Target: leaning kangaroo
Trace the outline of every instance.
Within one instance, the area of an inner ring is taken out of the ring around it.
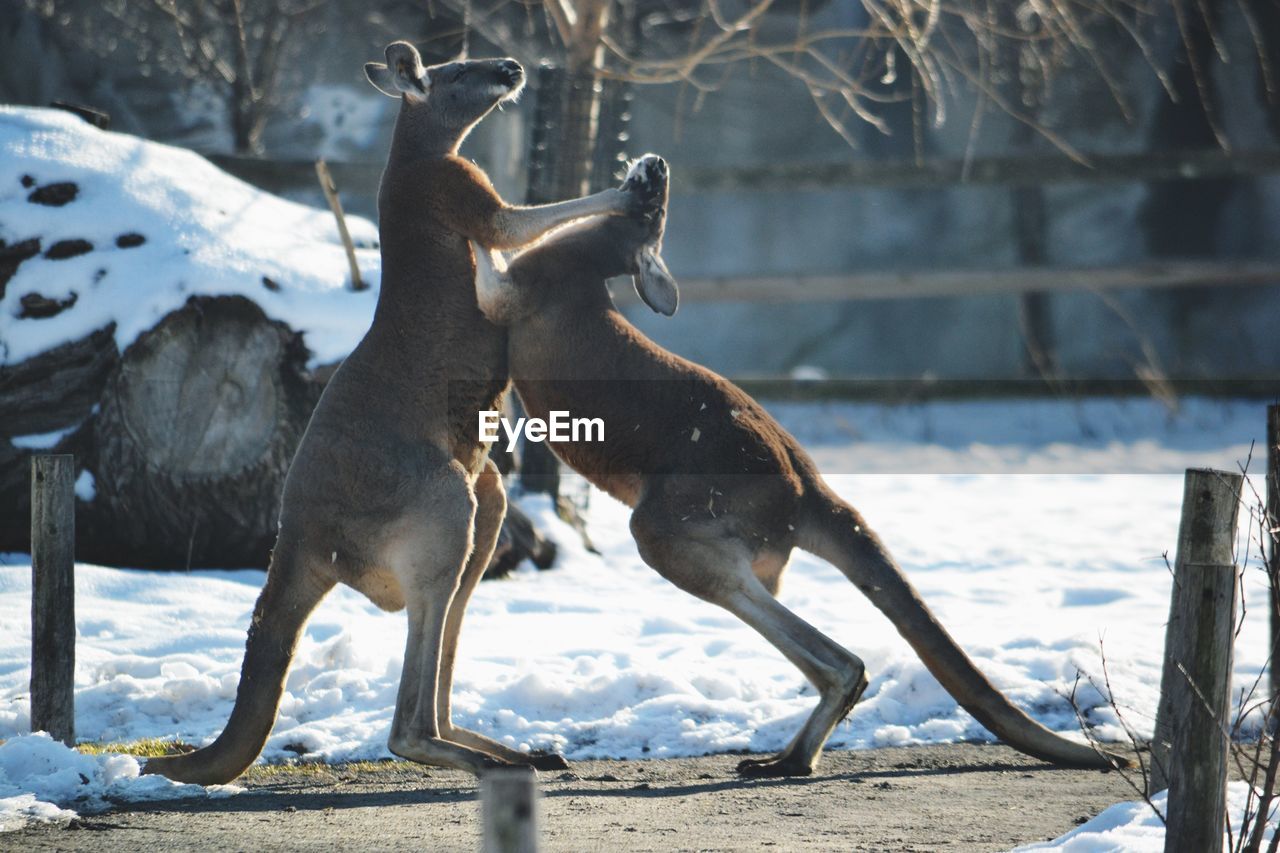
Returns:
[[[379,194],[383,280],[371,328],[327,385],[296,453],[284,485],[278,535],[264,587],[252,617],[235,705],[226,727],[212,745],[185,755],[151,759],[145,770],[182,781],[223,784],[242,773],[257,757],[273,725],[294,647],[309,614],[337,581],[349,584],[386,610],[407,609],[410,630],[388,747],[404,758],[478,772],[496,763],[515,762],[565,767],[559,755],[537,760],[452,724],[450,712],[452,669],[464,606],[488,563],[506,507],[501,481],[474,429],[477,410],[494,407],[506,385],[504,332],[483,318],[476,305],[470,239],[489,247],[518,247],[577,217],[631,212],[639,196],[613,189],[573,201],[535,207],[512,207],[499,198],[482,172],[455,152],[470,129],[499,103],[514,97],[524,83],[522,67],[510,59],[457,62],[425,68],[413,46],[399,41],[386,48],[386,62],[365,65],[371,83],[402,101]]]
[[[546,418],[553,408],[605,421],[603,443],[555,443],[554,452],[597,486],[634,508],[630,526],[643,560],[679,588],[732,612],[780,650],[820,692],[818,706],[789,745],[774,758],[742,761],[738,772],[755,777],[811,774],[834,726],[851,710],[868,684],[863,662],[791,612],[774,597],[793,547],[801,547],[833,563],[894,623],[931,672],[968,712],[1004,741],[1031,755],[1063,765],[1106,768],[1124,760],[1064,739],[1032,720],[994,688],[933,616],[861,516],[828,487],[800,445],[748,395],[718,375],[666,351],[645,337],[615,309],[604,280],[630,273],[643,300],[662,314],[676,309],[677,290],[658,254],[664,225],[667,184],[666,163],[650,154],[631,169],[624,186],[656,197],[656,214],[594,220],[568,228],[516,257],[504,272],[477,246],[477,287],[481,309],[495,322],[509,326],[509,362],[512,379],[530,417]]]

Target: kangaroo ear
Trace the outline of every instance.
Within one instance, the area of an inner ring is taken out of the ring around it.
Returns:
[[[633,277],[633,283],[640,298],[654,311],[665,316],[673,316],[678,309],[679,299],[678,285],[655,248],[647,246],[640,254],[638,261],[638,271]]]
[[[370,62],[365,64],[364,69],[367,78],[372,85],[384,94],[393,97],[400,97],[400,93],[395,86],[394,76],[388,67],[382,63]]]
[[[426,72],[417,49],[407,42],[399,41],[389,44],[385,50],[386,63],[366,63],[365,68],[366,75],[371,83],[382,92],[392,97],[399,97],[403,94],[414,101],[424,101],[428,93],[428,84]]]

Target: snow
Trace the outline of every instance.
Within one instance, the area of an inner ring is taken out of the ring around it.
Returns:
[[[1170,578],[1161,554],[1174,548],[1185,467],[1236,468],[1265,427],[1262,403],[1189,400],[1173,415],[1152,401],[937,403],[925,405],[779,404],[770,407],[813,453],[832,485],[876,527],[936,613],[998,687],[1035,718],[1059,732],[1076,732],[1075,716],[1064,699],[1079,669],[1099,677],[1099,638],[1103,638],[1115,694],[1140,732],[1149,732],[1157,696]],[[455,689],[455,720],[516,747],[558,749],[570,757],[665,757],[744,749],[763,751],[782,748],[814,705],[815,695],[792,666],[734,617],[675,589],[642,563],[627,530],[628,509],[570,479],[568,489],[589,494],[588,531],[602,555],[591,555],[544,501],[525,498],[520,503],[562,545],[558,569],[480,585],[467,614]],[[108,742],[156,736],[207,744],[225,724],[233,701],[247,626],[262,572],[142,572],[78,565],[77,732],[84,739]],[[340,587],[316,611],[301,642],[264,760],[385,758],[405,635],[404,615],[383,613],[354,591]],[[990,738],[944,691],[890,626],[833,567],[797,551],[780,597],[784,603],[867,662],[871,682],[864,699],[832,735],[830,746],[849,749]],[[0,739],[28,731],[29,560],[12,554],[0,566]],[[1235,656],[1237,688],[1251,683],[1266,657],[1266,610],[1261,571],[1246,572],[1248,613]],[[1115,715],[1086,683],[1078,696],[1098,737],[1120,737]]]
[[[81,500],[88,502],[93,501],[96,496],[96,481],[91,472],[86,469],[79,474],[74,485],[74,493]]]
[[[362,337],[372,317],[380,271],[376,227],[365,219],[347,217],[363,278],[374,286],[358,293],[346,289],[348,268],[332,214],[274,197],[232,177],[190,151],[99,130],[64,111],[0,106],[0,238],[10,244],[39,236],[43,252],[60,240],[83,239],[93,244],[93,251],[57,261],[38,255],[21,264],[0,298],[0,365],[16,363],[116,322],[115,338],[121,350],[168,312],[181,307],[190,296],[243,294],[258,303],[267,314],[303,332],[316,364],[342,359]],[[75,304],[53,317],[19,319],[21,297],[34,293],[61,301],[77,295]],[[28,202],[28,197],[37,186],[70,181],[80,188],[75,200],[58,207]],[[145,243],[131,248],[118,248],[116,238],[129,232],[143,235]],[[278,291],[266,288],[264,277],[278,285]],[[23,187],[24,175],[37,184]]]
[[[1021,846],[1016,851],[1062,850],[1071,853],[1114,853],[1121,850],[1130,853],[1161,853],[1165,848],[1165,827],[1152,809],[1153,805],[1164,813],[1167,807],[1167,792],[1161,792],[1152,798],[1152,805],[1138,801],[1120,803],[1110,807],[1088,822],[1052,841]],[[1238,781],[1228,785],[1228,816],[1231,821],[1234,836],[1238,838],[1242,817],[1245,813],[1249,790],[1247,783]],[[1274,812],[1263,838],[1264,847],[1275,832]],[[1257,809],[1256,800],[1250,807],[1251,811]],[[1233,849],[1224,843],[1224,849]]]
[[[78,425],[45,433],[12,437],[8,439],[13,446],[20,449],[43,450],[52,449],[64,437],[75,431]]]
[[[61,806],[71,806],[84,811],[101,811],[114,802],[165,799],[206,795],[225,796],[239,792],[241,788],[231,785],[204,787],[177,783],[160,776],[140,776],[140,762],[132,756],[116,754],[86,755],[65,746],[42,733],[13,737],[0,744],[0,832],[18,829],[32,822],[66,821],[76,817],[77,811]]]

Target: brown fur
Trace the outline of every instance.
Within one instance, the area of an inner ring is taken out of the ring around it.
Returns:
[[[376,87],[402,98],[392,146],[378,196],[383,274],[372,328],[329,381],[293,460],[284,488],[277,544],[248,637],[236,703],[228,725],[213,744],[192,754],[150,760],[145,771],[203,784],[228,782],[257,757],[271,729],[294,647],[309,613],[336,582],[347,583],[387,610],[407,609],[410,629],[389,747],[411,760],[471,770],[512,762],[552,767],[568,766],[557,756],[537,760],[451,723],[449,693],[458,635],[467,600],[488,563],[506,507],[501,481],[474,429],[477,410],[493,408],[507,384],[505,335],[478,311],[473,283],[474,265],[468,238],[490,247],[519,246],[576,217],[638,209],[635,195],[612,190],[583,199],[536,207],[509,206],[495,193],[484,173],[455,153],[470,128],[519,86],[524,74],[512,60],[478,60],[422,69],[416,50],[402,42],[387,47],[387,63],[365,67]]]
[[[835,563],[894,623],[935,676],[982,723],[1013,746],[1051,761],[1075,766],[1111,767],[1118,759],[1050,733],[1008,702],[985,678],[932,615],[863,519],[826,486],[813,462],[795,440],[743,391],[714,373],[665,350],[644,336],[615,309],[604,282],[613,275],[645,275],[644,254],[659,249],[663,217],[593,220],[560,233],[516,257],[504,275],[481,253],[477,281],[483,310],[509,327],[509,363],[514,384],[530,416],[546,418],[553,409],[605,420],[605,441],[554,443],[550,446],[567,464],[635,509],[630,526],[644,561],[680,588],[734,612],[783,652],[820,691],[820,703],[791,744],[771,760],[742,762],[739,771],[753,776],[810,774],[832,729],[854,705],[867,683],[863,663],[785,608],[774,598],[792,548],[799,546]],[[645,158],[646,184],[666,205],[666,166]]]

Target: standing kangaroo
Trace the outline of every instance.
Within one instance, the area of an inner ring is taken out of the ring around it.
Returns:
[[[789,745],[774,758],[742,761],[737,770],[747,776],[810,775],[832,730],[856,703],[868,684],[863,662],[797,616],[775,598],[792,549],[798,546],[833,563],[892,621],[930,671],[969,713],[1006,743],[1030,755],[1067,766],[1107,768],[1125,760],[1055,735],[1015,707],[988,681],[935,618],[859,514],[828,487],[799,443],[743,391],[714,373],[660,348],[629,323],[614,307],[604,281],[630,273],[643,300],[661,314],[675,313],[678,291],[659,255],[667,193],[667,166],[661,159],[649,154],[633,166],[623,187],[654,197],[653,213],[623,218],[596,219],[565,230],[519,255],[503,271],[486,250],[476,247],[478,304],[492,321],[509,327],[509,371],[529,416],[546,419],[553,408],[605,421],[604,442],[561,442],[550,445],[563,460],[602,489],[633,508],[630,527],[644,561],[679,588],[734,613],[784,654],[820,692],[819,704]]]
[[[484,173],[456,153],[471,128],[500,103],[517,95],[525,79],[521,65],[510,59],[456,62],[424,68],[413,46],[399,41],[386,47],[386,64],[368,63],[364,69],[373,86],[402,101],[378,197],[383,275],[372,326],[328,382],[285,479],[277,539],[264,588],[254,608],[234,709],[224,730],[212,744],[189,754],[150,759],[145,771],[200,784],[225,783],[242,773],[258,756],[272,728],[295,645],[309,614],[338,581],[355,588],[384,610],[406,609],[410,628],[389,742],[391,752],[414,761],[476,772],[499,763],[520,763],[553,768],[567,766],[559,756],[532,757],[452,724],[450,702],[453,664],[464,607],[489,561],[507,505],[501,480],[474,428],[478,410],[494,408],[507,385],[505,332],[486,320],[477,308],[470,239],[487,247],[512,248],[531,242],[554,227],[587,215],[632,213],[643,199],[632,193],[611,189],[582,199],[534,207],[509,206],[496,194]]]

